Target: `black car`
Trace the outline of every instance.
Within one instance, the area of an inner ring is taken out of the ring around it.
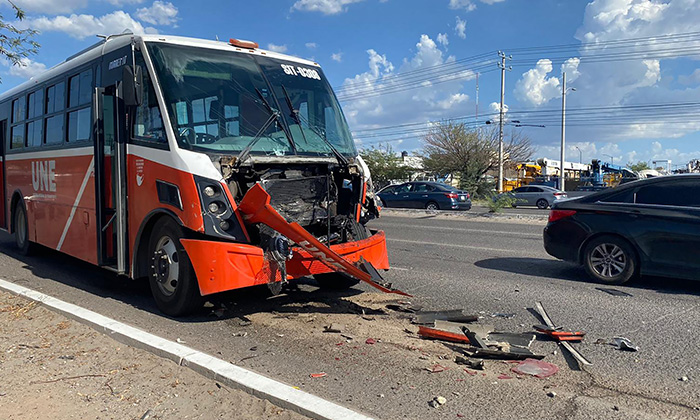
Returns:
[[[448,185],[435,182],[429,182],[417,181],[396,185],[392,185],[384,188],[377,193],[383,207],[420,208],[424,208],[430,210],[467,210],[471,209],[472,205],[469,193]]]
[[[550,211],[549,222],[544,230],[544,245],[547,252],[554,257],[583,265],[591,277],[600,282],[612,284],[621,284],[639,274],[700,280],[700,175],[689,174],[660,177],[636,181],[611,189],[591,194],[582,198],[557,202]]]

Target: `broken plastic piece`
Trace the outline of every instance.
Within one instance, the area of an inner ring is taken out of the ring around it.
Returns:
[[[371,345],[376,343],[376,340],[372,338],[368,338],[365,343]]]
[[[484,360],[482,359],[473,359],[458,355],[455,358],[455,363],[460,364],[466,365],[472,368],[472,369],[483,370],[484,368]]]
[[[326,376],[328,375],[324,372],[319,372],[321,373],[314,373],[310,374],[310,377],[313,378],[321,378]]]
[[[436,329],[424,326],[419,326],[419,330],[418,333],[420,337],[427,338],[436,339],[445,341],[461,343],[470,343],[469,339],[462,333],[457,333],[446,331]]]
[[[525,374],[534,376],[538,378],[545,378],[555,374],[560,370],[557,366],[551,363],[533,359],[526,359],[511,369],[514,372],[520,374]]]
[[[438,320],[465,323],[474,322],[478,320],[478,316],[472,315],[465,315],[464,310],[459,309],[455,310],[435,311],[421,311],[417,312],[415,317],[413,318],[412,323],[422,325],[429,325],[433,324]]]
[[[448,369],[448,368],[438,364],[435,365],[425,369],[432,373],[437,373],[442,372]]]
[[[590,365],[593,364],[589,361],[580,353],[567,341],[560,341],[559,344],[563,347],[580,363],[586,365]],[[556,329],[555,325],[545,310],[541,302],[537,301],[536,304],[536,310],[546,325],[551,328]]]
[[[639,347],[633,344],[629,339],[622,337],[614,337],[613,340],[612,344],[616,346],[619,350],[635,352],[639,350]]]
[[[513,377],[508,375],[503,374],[499,376],[498,375],[498,379],[513,379]]]

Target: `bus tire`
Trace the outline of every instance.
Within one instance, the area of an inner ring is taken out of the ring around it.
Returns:
[[[13,232],[16,245],[21,255],[27,256],[32,254],[34,250],[34,244],[29,239],[29,232],[28,219],[25,205],[23,200],[19,200],[15,206],[13,214]]]
[[[163,313],[175,317],[183,316],[193,312],[202,306],[203,299],[200,293],[195,273],[188,256],[180,241],[184,236],[183,228],[169,217],[163,217],[155,223],[149,241],[147,254],[149,267],[148,271],[150,287],[157,306]]]

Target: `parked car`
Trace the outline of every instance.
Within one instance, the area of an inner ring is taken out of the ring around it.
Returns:
[[[391,185],[380,190],[377,194],[381,201],[382,207],[421,208],[432,210],[470,210],[472,205],[469,193],[448,185],[435,182],[408,182],[400,185]]]
[[[568,200],[555,203],[549,215],[549,221],[544,230],[544,247],[549,254],[560,259],[577,263],[583,266],[592,278],[602,283],[621,284],[640,274],[700,280],[700,175],[689,174],[646,179],[630,183],[573,200]]]
[[[545,209],[549,207],[557,201],[562,199],[567,198],[567,193],[552,187],[541,185],[527,185],[498,195],[494,198],[496,199],[501,196],[506,195],[516,199],[512,207],[523,206],[535,206],[541,209]]]

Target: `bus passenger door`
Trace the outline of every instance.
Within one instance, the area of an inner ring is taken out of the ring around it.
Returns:
[[[110,268],[119,273],[125,273],[127,269],[126,260],[126,192],[123,177],[125,165],[125,148],[123,118],[123,104],[118,98],[118,91],[114,85],[102,88],[96,88],[95,97],[95,125],[96,129],[95,156],[95,173],[96,203],[98,226],[98,264]]]

